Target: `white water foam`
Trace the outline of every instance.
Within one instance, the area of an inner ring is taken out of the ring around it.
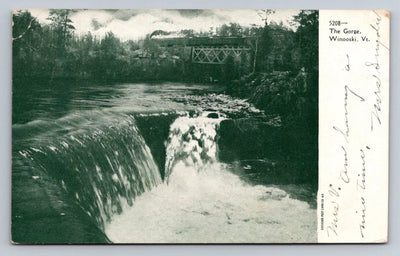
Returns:
[[[233,243],[316,242],[316,211],[310,208],[307,203],[292,199],[282,190],[275,188],[263,186],[252,186],[245,183],[229,171],[226,165],[218,161],[217,154],[216,131],[223,117],[213,118],[208,118],[206,113],[197,118],[183,117],[178,118],[171,126],[167,147],[166,171],[168,175],[168,181],[144,193],[135,199],[133,206],[127,209],[120,215],[114,216],[112,222],[106,225],[105,231],[107,235],[113,242],[120,243]]]

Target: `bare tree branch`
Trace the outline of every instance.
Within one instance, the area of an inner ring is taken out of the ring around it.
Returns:
[[[26,30],[20,35],[14,38],[13,36],[12,41],[22,38],[28,31],[31,27],[32,23],[34,19],[31,19],[31,20]]]

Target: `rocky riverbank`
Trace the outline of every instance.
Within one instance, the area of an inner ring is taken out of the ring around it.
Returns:
[[[225,130],[235,134],[226,135],[234,141],[221,141],[222,149],[225,143],[239,145],[253,145],[245,148],[251,148],[253,152],[243,152],[239,149],[235,152],[224,152],[222,156],[228,158],[235,157],[243,160],[248,159],[248,155],[256,155],[257,159],[249,172],[259,173],[253,175],[263,177],[263,181],[257,181],[265,184],[265,176],[271,178],[279,176],[280,183],[295,184],[304,183],[315,193],[318,188],[318,98],[317,75],[300,71],[299,73],[289,72],[278,72],[251,74],[234,81],[227,86],[226,92],[231,95],[245,98],[256,107],[261,110],[274,121],[270,124],[249,122],[245,120],[237,120],[229,124],[221,124],[221,131]],[[257,137],[257,140],[247,141],[247,139]],[[228,129],[224,129],[224,126],[235,126]],[[257,136],[247,136],[247,134],[257,134]],[[274,158],[279,165],[274,164]],[[271,149],[270,145],[275,145]],[[262,176],[259,171],[263,172]]]

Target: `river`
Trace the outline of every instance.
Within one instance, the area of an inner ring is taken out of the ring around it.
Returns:
[[[171,83],[153,84],[129,84],[105,85],[70,83],[36,84],[32,82],[13,88],[12,165],[12,241],[23,243],[235,243],[317,242],[315,198],[311,189],[294,177],[302,177],[296,171],[296,163],[286,164],[287,157],[278,148],[284,135],[280,134],[280,116],[269,116],[244,100],[225,95],[218,86]]]

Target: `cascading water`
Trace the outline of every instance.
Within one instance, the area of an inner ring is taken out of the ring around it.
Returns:
[[[206,112],[196,117],[185,116],[177,118],[171,126],[166,148],[166,179],[164,183],[144,193],[135,199],[133,206],[127,209],[120,215],[114,215],[113,219],[105,228],[106,234],[113,242],[132,243],[233,243],[276,242],[303,242],[315,240],[315,212],[309,208],[307,203],[292,199],[283,191],[277,188],[261,186],[252,186],[245,183],[237,176],[229,171],[229,166],[218,161],[217,133],[219,124],[224,118],[221,114]]]
[[[219,123],[225,118],[216,113],[203,112],[200,117],[192,118],[188,116],[180,117],[171,125],[166,152],[167,152],[165,170],[167,183],[175,166],[180,165],[189,166],[198,169],[199,172],[210,164],[217,162],[217,130]]]
[[[141,136],[136,126],[134,118],[128,115],[112,113],[108,116],[103,112],[96,113],[92,111],[59,119],[51,125],[61,128],[59,131],[46,131],[46,127],[37,122],[15,127],[15,134],[25,127],[33,130],[31,126],[35,126],[36,130],[41,131],[35,138],[35,145],[18,151],[18,159],[15,159],[14,169],[19,170],[18,165],[31,166],[27,171],[31,178],[39,182],[50,177],[60,184],[65,193],[69,195],[90,218],[94,219],[100,229],[104,229],[104,225],[115,214],[121,213],[123,209],[132,205],[132,200],[142,193],[161,183],[161,176],[151,154],[150,150]],[[78,127],[86,127],[77,130],[69,131],[69,126]],[[61,215],[69,214],[62,211]]]

